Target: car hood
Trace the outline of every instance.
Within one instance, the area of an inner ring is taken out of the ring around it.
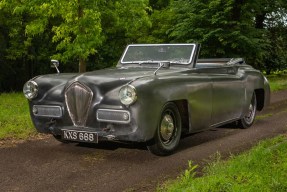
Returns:
[[[153,75],[154,68],[119,68],[111,69],[113,68],[109,69],[105,69],[89,72],[78,74],[80,73],[71,73],[51,74],[39,76],[38,76],[32,79],[36,81],[41,84],[53,85],[57,85],[65,83],[73,82],[78,81],[84,83],[91,83],[99,85],[102,84],[121,81],[125,83],[138,78]]]
[[[50,95],[58,95],[61,91],[61,95],[63,95],[65,89],[71,85],[72,83],[77,82],[81,83],[91,88],[94,92],[99,92],[103,95],[108,92],[123,85],[136,80],[146,77],[154,77],[154,72],[157,68],[112,68],[110,69],[106,69],[89,72],[84,73],[80,74],[69,74],[65,73],[61,74],[53,74],[40,76],[33,79],[39,84],[40,92],[41,92],[39,96],[42,95],[42,99],[46,98]],[[157,76],[163,75],[166,73],[171,73],[176,72],[180,69],[162,69],[157,72]]]
[[[118,68],[112,69],[106,69],[100,70],[84,73],[78,76],[75,80],[79,80],[80,81],[84,79],[89,79],[93,81],[95,83],[99,84],[107,82],[122,81],[130,81],[144,76],[148,76],[153,75],[154,68]]]

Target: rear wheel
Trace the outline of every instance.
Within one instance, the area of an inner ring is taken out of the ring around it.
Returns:
[[[147,148],[154,154],[162,156],[168,155],[174,152],[174,151],[178,145],[181,135],[181,119],[179,111],[176,105],[175,104],[170,102],[165,105],[162,111],[161,117],[154,137],[154,141],[152,145],[148,145]]]
[[[252,96],[251,103],[250,101],[249,107],[247,112],[242,119],[239,120],[239,124],[240,128],[244,128],[242,129],[249,128],[254,122],[256,114],[257,104],[256,96],[255,91]]]

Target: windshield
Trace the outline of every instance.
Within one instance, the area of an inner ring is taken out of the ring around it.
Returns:
[[[179,64],[190,64],[195,48],[195,44],[138,44],[136,45],[129,45],[126,49],[122,57],[121,62],[123,64],[140,63],[138,64],[145,63],[150,63],[167,62]]]

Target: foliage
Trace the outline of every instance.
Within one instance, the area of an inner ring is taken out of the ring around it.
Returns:
[[[99,0],[90,1],[80,0],[0,0],[0,92],[7,91],[20,90],[25,81],[37,75],[54,72],[49,68],[49,59],[56,58],[66,65],[60,66],[62,72],[73,72],[98,69],[108,67],[115,66],[125,46],[131,43],[164,43],[175,42],[179,43],[190,42],[202,43],[201,57],[245,57],[248,63],[257,68],[264,70],[268,74],[287,68],[287,56],[286,52],[287,44],[287,2],[283,0],[252,0],[248,1],[238,0]]]
[[[31,122],[29,112],[27,101],[23,95],[22,93],[2,93],[0,96],[0,139],[5,138],[19,138],[24,139],[36,133],[36,131]]]
[[[52,28],[54,35],[52,39],[53,42],[57,42],[57,50],[62,51],[62,52],[53,57],[60,59],[64,61],[68,61],[70,59],[79,59],[79,72],[84,72],[86,69],[86,61],[89,56],[95,54],[97,49],[102,42],[101,31],[102,30],[100,22],[100,12],[97,7],[98,1],[71,0],[62,0],[60,1],[51,1],[50,4],[41,4],[39,8],[43,8],[43,13],[46,13],[45,9],[50,9],[51,16],[61,18],[62,22],[58,25],[54,25]]]
[[[67,1],[52,0],[54,1],[36,0],[31,1],[25,0],[0,0],[0,58],[2,72],[0,72],[0,91],[4,90],[8,91],[13,90],[20,90],[24,82],[36,75],[51,72],[49,68],[49,59],[54,58],[59,59],[67,65],[61,67],[63,72],[76,72],[75,63],[80,62],[80,71],[85,71],[85,64],[88,63],[88,70],[115,65],[115,60],[119,59],[121,50],[129,43],[136,42],[142,31],[149,28],[150,22],[147,11],[149,9],[147,0],[125,0],[107,1],[103,0],[89,1],[79,0]],[[7,80],[17,74],[22,74],[19,82],[11,83]],[[2,82],[7,79],[6,83]]]
[[[268,72],[280,69],[286,68],[286,54],[281,52],[287,48],[286,39],[286,31],[287,5],[286,1],[277,0],[275,1],[263,1],[255,0],[249,1],[235,0],[229,0],[225,1],[219,0],[177,0],[173,5],[175,12],[176,25],[171,28],[170,35],[176,42],[197,42],[202,44],[201,57],[245,57],[248,63],[258,68],[264,69]]]
[[[177,23],[179,23],[172,28],[170,35],[175,41],[180,42],[184,41],[189,42],[197,42],[202,44],[201,57],[240,57],[244,56],[251,63],[261,63],[265,55],[267,54],[265,50],[269,46],[264,36],[264,31],[254,28],[253,21],[254,15],[247,11],[253,8],[246,2],[239,2],[232,0],[223,1],[221,0],[204,0],[206,1],[196,0],[191,1],[185,0],[179,0],[174,3]]]
[[[161,10],[168,7],[170,5],[171,1],[172,0],[149,0],[149,3],[151,7],[155,10]]]
[[[0,92],[5,91],[21,90],[24,82],[28,79],[35,75],[48,72],[48,67],[46,63],[54,49],[49,42],[51,33],[47,31],[41,35],[28,36],[26,32],[26,27],[37,20],[36,14],[30,5],[29,1],[1,0],[0,3],[0,67],[1,70],[0,75]]]
[[[230,160],[226,161],[218,160],[209,164],[203,171],[204,175],[201,177],[195,177],[195,171],[193,166],[189,167],[188,172],[190,172],[188,178],[185,174],[177,180],[162,187],[159,191],[198,191],[202,192],[209,191],[282,191],[282,192],[287,190],[287,183],[286,179],[287,173],[287,141],[286,136],[281,136],[273,139],[261,142],[255,147],[253,149],[238,156],[232,156]]]
[[[169,31],[171,27],[175,24],[175,19],[174,21],[175,14],[174,10],[170,7],[166,7],[168,8],[164,8],[161,10],[154,10],[151,15],[150,17],[152,24],[152,26],[145,37],[139,40],[145,43],[164,43],[171,42],[172,39],[169,36]]]
[[[127,44],[134,43],[138,42],[138,39],[142,37],[146,32],[146,31],[151,25],[150,19],[146,11],[149,10],[148,4],[146,0],[118,0],[116,1],[104,1],[100,4],[99,4],[101,12],[101,18],[102,34],[104,38],[102,45],[99,48],[98,53],[90,59],[95,63],[91,67],[94,69],[98,69],[106,67],[115,66],[120,57],[122,52]]]
[[[267,34],[269,39],[270,39],[270,47],[268,50],[268,56],[265,60],[265,69],[267,73],[267,74],[271,74],[271,72],[275,72],[280,71],[287,69],[287,56],[286,52],[287,44],[287,26],[283,27],[284,26],[278,26],[270,28]]]

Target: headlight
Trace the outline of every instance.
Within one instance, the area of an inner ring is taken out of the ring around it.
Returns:
[[[137,97],[135,88],[131,85],[126,85],[122,87],[119,92],[119,95],[121,103],[125,105],[129,105],[133,104],[136,101]]]
[[[26,82],[23,88],[23,92],[26,98],[28,99],[32,99],[36,97],[38,93],[38,86],[36,82],[32,81],[27,81],[29,82]]]

